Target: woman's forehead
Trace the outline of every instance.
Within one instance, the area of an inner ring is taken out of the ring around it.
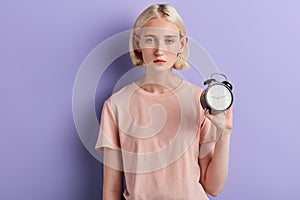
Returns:
[[[176,30],[168,28],[152,27],[143,27],[141,30],[141,36],[166,36],[175,37],[179,37],[179,31],[178,29]]]
[[[173,23],[163,18],[154,18],[145,23],[142,29],[142,31],[143,35],[147,34],[158,35],[174,35],[178,36],[179,34],[179,28]]]

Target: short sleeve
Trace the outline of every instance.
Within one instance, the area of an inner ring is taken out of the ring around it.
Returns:
[[[115,116],[111,108],[111,101],[107,100],[104,103],[101,116],[99,132],[96,144],[95,149],[103,151],[105,147],[117,150],[118,149],[120,149],[120,143],[118,127],[117,125]]]
[[[217,129],[215,125],[204,115],[204,111],[202,115],[201,114],[200,127],[200,132],[199,151],[199,157],[202,158],[204,157],[214,150],[215,143],[217,138]]]

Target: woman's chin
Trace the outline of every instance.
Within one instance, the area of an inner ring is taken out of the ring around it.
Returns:
[[[173,67],[171,66],[170,66],[165,63],[161,63],[157,64],[158,63],[154,63],[146,65],[146,68],[150,68],[152,71],[161,72],[168,71]]]

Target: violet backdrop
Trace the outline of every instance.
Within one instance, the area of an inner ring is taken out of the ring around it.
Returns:
[[[93,48],[108,37],[131,28],[134,21],[141,11],[151,4],[165,2],[175,6],[185,21],[188,34],[206,49],[221,71],[228,75],[234,86],[234,127],[231,144],[230,173],[226,184],[221,194],[213,199],[232,200],[299,199],[300,162],[299,107],[300,90],[298,86],[298,75],[300,71],[299,51],[300,47],[300,2],[295,0],[239,1],[235,0],[221,1],[149,1],[144,0],[134,1],[58,0],[46,1],[30,0],[26,1],[0,0],[0,56],[1,60],[0,83],[1,92],[0,109],[0,156],[1,160],[0,177],[0,199],[7,200],[23,199],[38,200],[84,200],[101,199],[102,191],[102,164],[91,155],[82,144],[75,129],[72,113],[72,92],[76,74],[83,60]],[[103,100],[109,96],[116,80],[131,67],[128,55],[124,55],[111,65],[99,82],[96,101],[96,111],[100,113]],[[202,81],[191,73],[188,79],[200,85]]]

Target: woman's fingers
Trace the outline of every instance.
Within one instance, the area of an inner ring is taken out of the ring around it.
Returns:
[[[217,114],[211,114],[210,115],[209,110],[205,110],[204,115],[210,120],[211,120],[214,125],[219,128],[224,129],[232,129],[232,105],[227,111],[226,109],[226,113],[222,112]]]

